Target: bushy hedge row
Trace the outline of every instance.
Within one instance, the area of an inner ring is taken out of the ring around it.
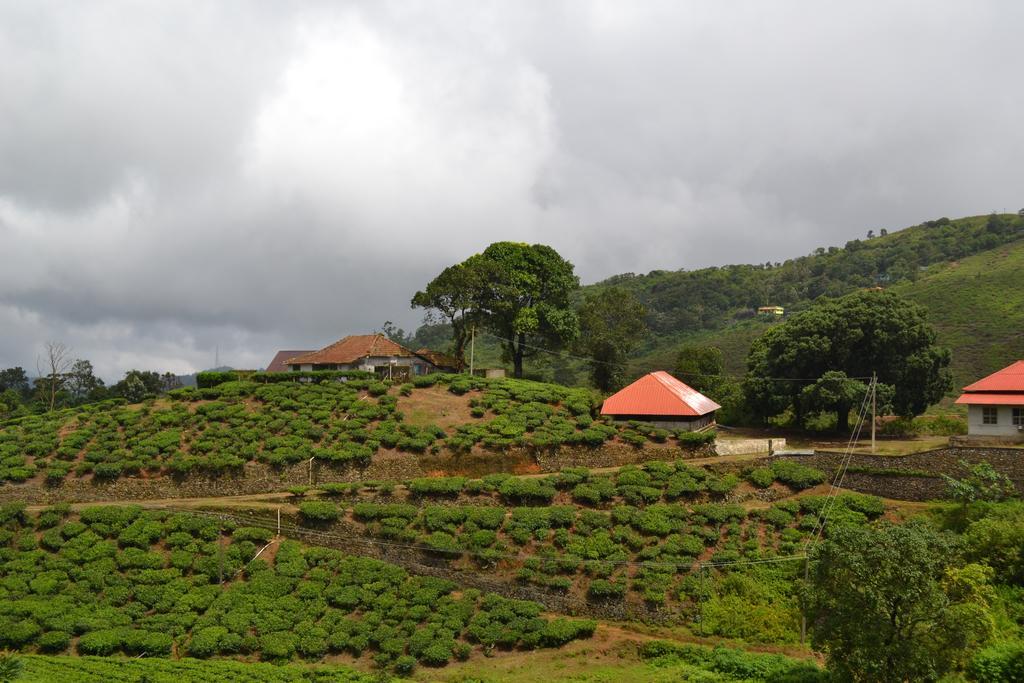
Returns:
[[[491,504],[483,504],[478,495],[471,504],[454,504],[446,493],[441,504],[431,504],[417,497],[419,504],[359,501],[351,508],[353,520],[362,524],[365,535],[409,544],[438,557],[468,562],[481,569],[515,568],[519,580],[566,592],[576,586],[594,600],[622,599],[631,590],[650,603],[664,603],[681,591],[680,577],[685,577],[698,561],[724,563],[799,553],[811,533],[815,533],[827,498],[815,497],[781,501],[770,507],[747,511],[742,505],[711,502],[654,502],[637,506],[619,503],[605,510],[576,505],[503,506],[500,490],[516,479],[506,477],[488,483],[496,497]],[[845,493],[833,501],[825,534],[837,525],[866,523],[885,512],[880,498]],[[562,473],[570,486],[588,473],[575,468]],[[642,567],[632,576],[623,565],[628,562],[655,562],[658,566]],[[335,515],[345,514],[349,508],[338,506]],[[667,463],[648,463],[658,470]]]
[[[111,401],[46,415],[24,417],[0,427],[0,481],[24,481],[43,471],[47,483],[57,485],[69,474],[107,479],[137,475],[144,471],[184,475],[198,471],[209,473],[236,471],[252,460],[282,467],[314,459],[325,463],[365,465],[382,448],[412,453],[439,452],[443,446],[460,453],[478,447],[501,450],[510,447],[555,448],[568,445],[598,447],[616,438],[638,445],[675,439],[681,448],[689,450],[714,440],[714,432],[672,434],[637,421],[621,426],[594,417],[599,397],[589,390],[511,379],[489,380],[461,375],[420,375],[394,393],[371,373],[355,371],[322,371],[306,373],[256,373],[229,371],[199,373],[197,388],[183,388],[168,392],[169,403],[148,401],[137,407]],[[407,424],[397,402],[416,389],[436,385],[447,386],[453,393],[475,392],[469,402],[475,419],[449,432],[436,425]]]
[[[539,616],[542,606],[467,590],[456,596],[454,583],[427,577],[413,577],[394,565],[284,540],[279,543],[272,564],[254,556],[269,535],[257,527],[236,528],[217,519],[123,507],[86,508],[77,518],[61,508],[31,518],[21,506],[0,507],[0,648],[65,652],[76,636],[78,654],[168,656],[174,649],[195,657],[257,655],[263,660],[318,659],[329,653],[372,654],[381,667],[421,662],[435,667],[469,654],[473,646],[523,648],[556,645],[593,633],[593,622],[553,622]],[[311,517],[325,519],[321,510]]]
[[[713,648],[695,645],[673,643],[655,640],[646,642],[641,646],[640,653],[643,658],[665,665],[677,661],[697,666],[703,670],[726,675],[732,680],[773,680],[791,683],[823,683],[829,679],[827,673],[819,668],[812,662],[796,660],[782,655],[755,653],[723,647]]]
[[[16,658],[25,665],[23,679],[33,681],[73,681],[77,683],[132,683],[146,681],[165,683],[201,681],[205,683],[326,683],[381,683],[379,673],[364,673],[351,668],[338,665],[325,665],[313,666],[306,664],[279,665],[255,662],[241,662],[229,660],[203,660],[186,657],[181,659],[105,657],[50,655],[22,655]]]

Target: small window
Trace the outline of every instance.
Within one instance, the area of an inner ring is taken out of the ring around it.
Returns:
[[[982,408],[982,423],[986,425],[994,425],[998,424],[998,412],[996,407],[986,406]]]
[[[1024,408],[1018,408],[1016,407],[1012,409],[1012,424],[1015,426],[1020,426],[1024,425]]]

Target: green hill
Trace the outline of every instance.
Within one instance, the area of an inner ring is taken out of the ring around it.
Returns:
[[[853,240],[841,248],[817,249],[815,253],[779,264],[743,265],[674,272],[657,271],[643,276],[628,274],[611,278],[584,290],[616,285],[633,291],[650,309],[648,322],[654,334],[630,363],[631,375],[672,367],[679,346],[685,343],[714,345],[722,349],[728,374],[741,375],[745,369],[745,356],[752,340],[777,321],[758,318],[754,310],[761,305],[783,305],[788,315],[809,307],[818,296],[840,296],[865,287],[885,286],[926,307],[943,343],[954,351],[953,370],[958,384],[1003,367],[1010,360],[1024,356],[1024,289],[1018,284],[1024,267],[1024,216],[997,214],[951,220],[943,218],[867,240]]]
[[[952,369],[958,387],[1005,366],[1011,361],[1024,357],[1024,239],[956,262],[940,264],[932,267],[915,282],[896,285],[893,290],[928,309],[930,318],[938,331],[940,343],[953,349]]]
[[[1021,283],[1024,270],[1024,240],[1018,240],[957,261],[935,264],[920,272],[916,280],[897,283],[891,289],[908,299],[924,306],[939,335],[939,343],[953,350],[952,368],[956,388],[1005,366],[1011,361],[1024,357],[1024,287]],[[642,355],[632,360],[630,369],[634,376],[652,369],[673,367],[678,347],[684,343],[715,345],[723,351],[727,373],[738,376],[744,372],[746,355],[752,341],[777,321],[752,319],[738,321],[717,329],[659,339]]]
[[[738,375],[745,371],[745,356],[752,340],[777,321],[757,317],[757,306],[782,305],[788,314],[805,309],[821,296],[837,297],[865,287],[888,287],[928,307],[944,343],[954,349],[954,372],[958,382],[1001,367],[1001,362],[1024,354],[1019,333],[1023,294],[1012,285],[1013,272],[1020,267],[1020,241],[1024,235],[1024,215],[995,214],[955,219],[942,218],[848,242],[842,247],[819,247],[810,254],[778,263],[734,265],[688,270],[620,274],[580,289],[580,297],[613,286],[633,292],[648,309],[647,323],[652,333],[630,361],[629,375],[633,378],[652,369],[672,368],[679,346],[685,343],[711,344],[722,348],[728,373]],[[562,354],[540,354],[528,360],[526,371],[531,378],[571,385],[587,384],[585,363]],[[497,340],[483,331],[476,340],[477,367],[502,365]],[[425,325],[418,330],[409,343],[440,348],[446,345],[450,333],[446,325]]]

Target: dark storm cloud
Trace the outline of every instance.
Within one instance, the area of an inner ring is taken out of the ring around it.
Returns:
[[[0,3],[0,365],[31,364],[43,340],[61,338],[111,378],[130,366],[181,371],[211,365],[216,346],[224,363],[261,367],[278,347],[312,347],[392,320],[413,327],[420,316],[407,307],[411,294],[441,268],[499,239],[545,241],[571,259],[587,282],[619,272],[784,259],[882,227],[898,227],[930,218],[1017,208],[1024,130],[1019,126],[1022,8],[1012,2],[830,3],[222,3]]]

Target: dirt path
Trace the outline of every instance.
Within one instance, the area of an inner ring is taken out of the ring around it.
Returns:
[[[223,507],[228,508],[241,506],[265,509],[275,509],[279,508],[283,511],[295,511],[294,498],[289,492],[268,492],[264,493],[234,496],[132,500],[124,500],[94,501],[69,504],[71,509],[77,511],[87,507],[106,506],[138,506],[146,508],[175,507]],[[53,506],[40,504],[27,506],[27,511],[39,511]]]

